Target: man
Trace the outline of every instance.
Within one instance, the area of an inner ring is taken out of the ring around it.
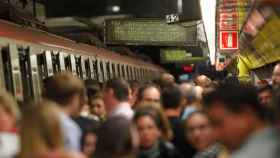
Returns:
[[[173,137],[174,135],[172,142],[179,151],[181,153],[186,157],[191,157],[193,156],[193,152],[187,144],[185,134],[184,123],[180,118],[180,116],[182,108],[182,94],[178,86],[174,85],[171,85],[162,90],[161,101],[165,114],[169,120],[173,133]]]
[[[276,66],[274,68],[272,76],[272,81],[273,85],[280,85],[280,63],[276,64]]]
[[[61,110],[60,117],[62,125],[64,137],[65,137],[65,145],[67,149],[75,151],[79,151],[80,147],[81,131],[79,127],[70,117],[75,117],[79,116],[81,108],[84,104],[85,100],[85,88],[83,83],[79,78],[75,77],[70,73],[65,72],[56,75],[51,78],[46,82],[45,89],[43,96],[47,99],[51,100],[59,104]]]
[[[155,85],[149,84],[150,85],[146,85],[140,88],[139,91],[138,96],[137,103],[145,102],[149,102],[160,103],[160,95],[161,95],[159,90]]]
[[[272,106],[270,105],[272,97],[273,90],[271,86],[267,85],[267,86],[262,87],[258,89],[258,95],[261,105],[263,105],[264,107],[268,107]]]
[[[103,93],[103,99],[105,104],[105,108],[108,115],[108,117],[117,116],[121,115],[129,119],[131,119],[132,118],[134,113],[130,106],[128,102],[129,96],[129,85],[125,80],[121,79],[110,79],[106,84]]]
[[[279,137],[277,131],[266,124],[265,118],[265,114],[263,108],[258,101],[257,90],[253,87],[247,85],[227,84],[222,84],[224,85],[219,85],[216,89],[209,92],[205,95],[203,101],[215,129],[218,137],[224,144],[230,150],[232,158],[276,158],[276,152],[279,145],[278,139]]]

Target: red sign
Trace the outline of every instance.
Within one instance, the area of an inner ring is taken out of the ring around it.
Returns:
[[[238,49],[238,31],[220,31],[220,39],[219,43],[220,47],[220,50],[227,50]]]

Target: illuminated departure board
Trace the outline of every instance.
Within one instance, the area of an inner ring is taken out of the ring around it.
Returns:
[[[185,51],[187,50],[173,49],[165,49],[161,50],[161,62],[164,63],[181,63],[186,62],[190,63],[195,62],[207,60],[207,57],[194,57],[193,58],[192,53]]]
[[[105,23],[105,42],[108,44],[113,44],[136,45],[149,45],[172,46],[178,46],[178,45],[182,46],[195,45],[197,40],[196,41],[196,37],[197,27],[196,22],[185,23],[181,24],[167,24],[161,20],[139,19],[115,19],[113,20],[107,20]]]

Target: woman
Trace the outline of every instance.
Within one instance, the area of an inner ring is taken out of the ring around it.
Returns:
[[[94,153],[96,148],[97,138],[97,131],[98,127],[96,126],[90,126],[92,127],[88,127],[85,131],[86,132],[83,132],[81,143],[82,151],[84,155],[88,158],[90,158]]]
[[[17,158],[85,158],[77,153],[72,153],[64,151],[62,130],[60,126],[59,117],[59,110],[56,104],[48,101],[43,101],[35,105],[30,107],[23,112],[23,118],[22,118],[20,134],[21,140],[21,150]]]
[[[133,120],[138,130],[139,135],[140,139],[140,151],[138,155],[138,158],[180,158],[181,156],[172,144],[167,141],[171,139],[171,134],[168,122],[164,115],[163,111],[158,107],[156,106],[152,106],[146,105],[148,106],[142,106],[138,108],[137,109]]]
[[[194,148],[198,151],[194,157],[195,158],[217,158],[226,157],[227,153],[221,145],[217,143],[215,135],[209,119],[207,114],[203,111],[198,110],[193,112],[187,117],[186,121],[186,129],[187,129],[186,133],[188,140]]]

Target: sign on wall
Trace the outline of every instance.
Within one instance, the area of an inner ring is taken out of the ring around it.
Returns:
[[[227,50],[238,49],[238,31],[220,31],[220,41],[219,39],[220,50]]]

